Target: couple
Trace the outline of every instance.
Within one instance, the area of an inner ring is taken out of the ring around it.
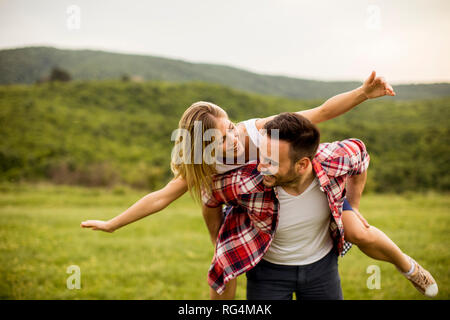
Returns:
[[[200,123],[202,135],[210,129],[217,129],[221,135],[220,144],[221,154],[233,154],[231,161],[218,161],[214,164],[171,161],[175,177],[165,188],[146,195],[123,213],[108,221],[90,220],[82,222],[81,227],[110,232],[161,210],[189,190],[195,199],[204,199],[203,214],[216,250],[208,276],[212,298],[234,298],[237,275],[247,271],[249,299],[273,299],[290,298],[295,291],[299,299],[341,299],[342,295],[337,267],[337,254],[344,255],[349,246],[348,242],[355,244],[369,257],[393,263],[421,293],[431,297],[437,295],[437,285],[431,275],[412,259],[405,255],[384,233],[367,223],[358,211],[359,201],[365,181],[365,172],[369,158],[362,143],[356,139],[318,145],[319,135],[314,123],[319,123],[341,115],[367,99],[395,94],[391,86],[373,72],[360,88],[329,98],[324,104],[316,108],[291,114],[249,120],[235,126],[229,119],[225,111],[212,103],[198,102],[189,107],[181,118],[179,127],[194,136],[196,124]],[[277,151],[261,147],[261,158],[258,165],[258,152],[251,152],[272,141],[269,131],[263,138],[258,132],[262,128],[279,130],[278,145],[279,163],[272,163],[271,155]],[[194,154],[195,145],[182,140],[177,142],[178,149],[184,156]],[[213,142],[201,141],[202,153]],[[221,211],[221,203],[229,205],[225,215]],[[237,159],[243,157],[247,164],[238,163]],[[274,167],[280,169],[275,174]]]

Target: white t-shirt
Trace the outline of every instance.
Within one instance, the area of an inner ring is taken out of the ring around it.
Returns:
[[[317,261],[324,257],[332,249],[333,245],[332,239],[329,232],[329,228],[331,216],[328,201],[325,193],[320,190],[319,186],[319,182],[316,177],[311,184],[302,194],[295,196],[289,194],[281,187],[277,186],[278,197],[280,205],[278,226],[275,232],[274,238],[263,259],[275,264],[288,265],[306,265]]]

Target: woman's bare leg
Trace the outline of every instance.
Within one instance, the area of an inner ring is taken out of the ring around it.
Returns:
[[[410,261],[401,250],[389,237],[376,227],[370,226],[369,228],[365,227],[361,221],[353,211],[347,210],[342,212],[342,216],[346,240],[358,246],[361,251],[368,256],[374,259],[389,262],[393,264],[403,272],[408,272],[411,267]]]
[[[350,210],[345,210],[342,215],[345,233],[345,239],[350,242],[356,244],[363,253],[372,258],[392,263],[397,267],[414,286],[421,293],[429,297],[435,297],[438,293],[438,286],[430,272],[425,269],[416,262],[402,252],[395,243],[380,230],[372,226],[365,226],[360,218],[357,213]]]

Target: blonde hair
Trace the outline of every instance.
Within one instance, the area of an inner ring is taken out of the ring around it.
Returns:
[[[179,134],[175,143],[178,152],[185,156],[190,155],[191,159],[180,162],[174,160],[180,154],[172,153],[171,169],[176,178],[181,177],[186,180],[189,190],[194,199],[200,202],[202,190],[208,194],[211,190],[212,176],[217,173],[214,165],[208,164],[204,161],[200,163],[196,163],[192,161],[194,156],[194,147],[195,143],[188,142],[185,137],[181,139]],[[205,149],[212,141],[197,140],[195,135],[199,133],[194,131],[194,126],[197,121],[201,121],[201,134],[204,135],[205,131],[217,128],[217,118],[228,117],[226,112],[218,106],[209,102],[200,101],[192,104],[183,114],[179,122],[179,129],[184,129],[189,133],[189,137],[193,137],[195,142],[201,141],[202,145],[202,156]]]

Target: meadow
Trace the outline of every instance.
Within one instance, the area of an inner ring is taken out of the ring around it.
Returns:
[[[50,65],[49,59],[64,52],[37,48],[32,50],[38,63],[31,68],[23,52],[0,52],[0,58],[9,55],[0,76],[0,99],[0,299],[208,299],[209,293],[206,277],[213,254],[213,249],[198,206],[186,195],[163,211],[110,234],[80,228],[80,222],[89,219],[107,220],[119,214],[151,190],[160,189],[172,176],[169,164],[173,143],[170,137],[185,109],[196,101],[210,101],[224,108],[234,122],[291,111],[305,110],[319,106],[335,93],[355,88],[359,83],[330,83],[265,77],[262,83],[252,75],[221,67],[209,72],[210,66],[196,66],[150,58],[156,68],[149,68],[134,56],[120,58],[116,55],[96,53],[97,59],[77,57],[82,69],[72,58],[61,66],[72,66],[73,82],[41,82],[27,85],[16,82],[32,83],[39,79]],[[368,221],[388,234],[400,247],[433,273],[440,287],[439,299],[450,299],[449,255],[450,127],[450,97],[448,84],[396,86],[397,98],[386,97],[365,102],[350,112],[319,125],[322,142],[356,137],[364,141],[371,158],[366,190],[360,209]],[[425,299],[392,265],[372,260],[355,248],[339,261],[345,299]],[[367,267],[377,265],[381,272],[381,289],[369,289]],[[81,288],[70,290],[67,286],[70,266],[78,266],[81,273]],[[143,77],[153,81],[132,82],[130,76],[145,69],[154,73]],[[238,281],[237,299],[245,299],[246,276],[242,275]],[[224,83],[216,79],[194,76],[200,73],[229,79]],[[124,66],[130,73],[122,74]]]
[[[44,183],[33,184],[1,183],[0,188],[0,299],[209,299],[206,277],[213,253],[213,247],[198,207],[187,194],[164,210],[110,234],[80,228],[80,222],[89,219],[106,220],[115,216],[146,194],[146,190],[138,190],[123,186],[109,188],[91,188],[48,184]],[[436,193],[372,194],[363,195],[361,211],[370,223],[385,232],[406,252],[431,271],[438,283],[440,291],[437,299],[450,299],[449,247],[450,243],[450,199],[447,193]],[[370,259],[355,247],[344,257],[338,260],[345,299],[426,299],[390,264]],[[79,266],[81,273],[81,289],[67,289],[67,268],[72,265]],[[379,265],[381,272],[381,289],[370,289],[366,285],[370,275],[366,271],[370,265]],[[238,278],[237,299],[245,299],[246,278],[244,274]]]

